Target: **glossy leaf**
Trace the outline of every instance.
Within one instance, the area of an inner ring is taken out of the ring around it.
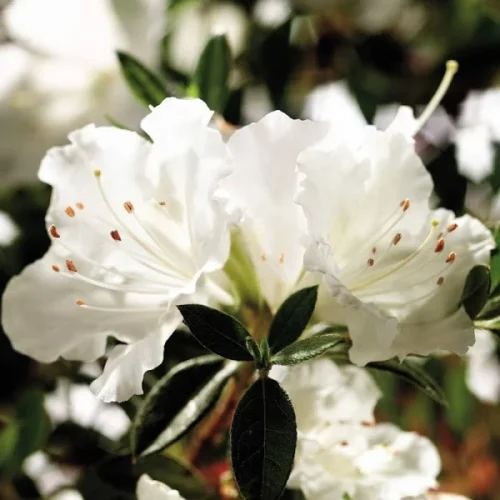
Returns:
[[[232,59],[231,52],[226,35],[214,35],[207,43],[200,57],[194,76],[194,83],[197,88],[199,97],[206,102],[210,109],[222,113],[226,104],[229,94],[229,90],[228,83]]]
[[[164,84],[152,71],[147,68],[138,60],[132,56],[118,50],[117,55],[122,73],[130,89],[137,100],[147,108],[159,105],[165,98],[169,97]]]
[[[228,363],[223,366],[223,360],[217,356],[209,355],[199,357],[179,364],[167,373],[153,388],[147,395],[138,411],[131,430],[131,449],[134,454],[146,455],[165,448],[180,438],[202,417],[215,401],[227,379],[238,369],[238,363]]]
[[[269,333],[268,340],[271,352],[275,353],[296,341],[300,336],[304,330],[312,316],[316,303],[318,286],[315,286],[299,290],[287,298],[279,308],[271,325]]]
[[[295,365],[319,356],[323,354],[330,349],[340,344],[348,342],[346,337],[342,335],[333,333],[319,333],[307,338],[296,342],[286,347],[271,358],[271,363],[281,365]]]
[[[490,287],[490,273],[488,268],[484,266],[475,266],[469,273],[466,279],[462,295],[462,303],[467,313],[472,320],[481,312],[488,299]]]
[[[177,306],[181,313],[186,324],[195,338],[206,348],[215,353],[228,359],[240,361],[251,361],[253,358],[247,349],[247,341],[251,336],[242,324],[234,318],[220,311],[201,305],[183,305]]]
[[[241,495],[247,500],[276,500],[282,495],[292,469],[297,438],[297,434],[295,414],[288,396],[275,380],[266,377],[258,379],[248,390],[241,399],[235,413],[231,430],[231,457],[233,470]]]

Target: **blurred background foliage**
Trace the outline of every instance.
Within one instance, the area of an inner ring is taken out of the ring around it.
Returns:
[[[161,49],[160,79],[170,94],[181,95],[192,92],[198,60],[211,34],[220,29],[227,33],[233,61],[231,70],[217,67],[214,74],[228,74],[228,92],[219,111],[230,125],[238,126],[259,118],[271,109],[280,109],[295,117],[302,116],[306,96],[316,85],[339,80],[346,81],[369,123],[381,105],[400,102],[414,107],[427,103],[437,87],[447,59],[457,59],[461,67],[442,105],[455,118],[469,91],[500,85],[500,3],[496,0],[266,0],[217,1],[171,0],[168,6],[167,27]],[[77,482],[85,498],[133,498],[133,481],[144,464],[129,465],[118,456],[121,444],[117,436],[105,436],[96,416],[109,410],[96,404],[93,417],[85,422],[78,419],[79,406],[71,401],[71,386],[67,385],[62,399],[71,411],[56,421],[49,420],[46,399],[57,394],[62,379],[86,385],[93,375],[81,370],[81,364],[62,361],[44,366],[13,351],[6,336],[0,333],[0,499],[42,498],[40,474],[63,479],[56,484]],[[390,374],[375,374],[385,394],[377,410],[380,418],[430,436],[440,449],[443,461],[442,483],[445,490],[459,492],[475,499],[500,499],[500,406],[481,403],[466,387],[464,361],[455,357],[428,360],[425,368],[442,384],[450,405],[445,409]],[[50,194],[48,188],[36,182],[1,187],[0,210],[9,214],[20,230],[12,245],[0,248],[0,290],[4,288],[9,278],[45,253],[49,243],[43,222]],[[169,474],[165,481],[190,498],[210,498],[200,476],[231,499],[231,491],[224,487],[228,465],[220,452],[220,462],[204,463],[204,448],[221,451],[225,444],[216,431],[203,439],[201,448],[195,452],[196,474],[171,457],[149,459],[163,462],[147,465]],[[445,140],[433,148],[432,158],[427,164],[436,184],[436,192],[442,205],[462,213],[468,182],[458,173],[453,142]],[[173,365],[204,351],[191,339],[177,333],[165,349],[165,362],[145,378],[145,391]],[[500,187],[500,157],[495,163],[495,172],[487,179],[495,193]],[[125,415],[132,415],[137,404],[134,398],[122,406]],[[39,457],[28,467],[25,459],[38,450],[45,452]],[[0,40],[10,42],[8,30],[0,29]],[[136,129],[137,123],[125,124]]]

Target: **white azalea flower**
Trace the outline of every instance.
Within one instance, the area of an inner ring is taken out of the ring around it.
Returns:
[[[162,482],[154,480],[146,474],[143,474],[139,479],[137,486],[136,494],[138,500],[184,500],[177,490],[174,490]]]
[[[285,370],[281,383],[291,398],[297,415],[298,441],[294,467],[288,483],[289,488],[301,489],[308,500],[342,500],[346,492],[354,500],[400,500],[404,497],[418,495],[437,485],[435,479],[440,469],[440,461],[436,449],[429,440],[414,433],[403,432],[392,424],[373,424],[373,410],[380,393],[374,382],[365,370],[352,366],[338,367],[329,359],[320,359]]]
[[[224,190],[235,206],[241,209],[244,215],[239,227],[245,244],[255,269],[262,294],[272,309],[276,309],[279,305],[294,289],[303,270],[303,260],[304,250],[299,243],[301,235],[305,233],[305,219],[300,209],[293,201],[297,188],[296,160],[300,152],[309,146],[313,145],[325,137],[329,128],[328,123],[316,123],[309,121],[293,120],[278,110],[267,115],[259,121],[237,130],[229,139],[227,145],[232,157],[234,172],[221,182]]]
[[[5,212],[0,212],[0,246],[9,246],[15,239],[19,235],[19,230],[15,224],[9,216]]]
[[[12,43],[0,46],[0,64],[6,76],[0,85],[0,122],[4,133],[0,139],[0,156],[3,182],[15,182],[33,180],[43,154],[51,145],[63,143],[68,132],[89,122],[105,123],[105,114],[133,126],[145,114],[140,105],[135,102],[121,75],[115,52],[118,48],[131,53],[149,66],[158,64],[161,38],[164,34],[165,0],[48,0],[41,2],[37,0],[14,0],[4,9],[3,20]]]
[[[180,315],[174,305],[201,291],[208,280],[203,275],[221,268],[227,259],[229,244],[224,214],[219,203],[213,200],[213,193],[220,178],[227,174],[226,152],[220,134],[208,126],[212,113],[202,101],[167,99],[144,119],[142,126],[153,140],[153,145],[132,132],[110,127],[97,128],[89,126],[71,134],[71,145],[50,150],[41,165],[40,179],[53,187],[52,201],[47,214],[48,231],[53,245],[44,257],[11,280],[3,297],[3,326],[15,349],[44,362],[53,362],[59,357],[91,361],[103,355],[109,334],[124,343],[113,348],[103,373],[92,385],[94,392],[105,401],[126,399],[142,392],[142,378],[144,373],[162,362],[164,344],[180,322]]]
[[[336,303],[334,307],[326,301],[320,300],[321,313],[333,322],[347,325],[353,342],[349,355],[352,361],[360,365],[397,356],[402,358],[411,353],[426,355],[439,349],[463,355],[474,342],[473,324],[460,303],[463,286],[469,270],[477,264],[488,264],[490,251],[495,246],[491,233],[478,221],[468,216],[457,218],[447,210],[429,210],[429,201],[432,190],[432,179],[414,150],[411,137],[428,118],[437,105],[455,66],[451,65],[435,97],[419,119],[415,120],[410,110],[402,108],[392,125],[384,133],[368,127],[362,140],[357,147],[337,142],[328,150],[313,148],[301,154],[297,164],[303,178],[297,201],[302,207],[307,218],[309,238],[304,263],[305,269],[322,273]]]
[[[467,354],[467,363],[466,382],[470,391],[482,401],[488,403],[495,404],[500,401],[500,365],[496,352],[496,343],[492,333],[485,330],[476,330],[475,333],[476,342],[469,350]]]
[[[500,141],[500,89],[491,89],[484,91],[471,91],[463,103],[458,121],[458,128],[455,139],[457,150],[457,159],[460,172],[469,179],[476,183],[483,181],[493,172],[494,162],[494,149],[493,144]]]

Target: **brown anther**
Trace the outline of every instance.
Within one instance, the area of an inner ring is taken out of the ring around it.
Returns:
[[[118,230],[112,230],[110,233],[111,236],[113,240],[117,241],[121,241],[121,237]]]
[[[442,277],[439,277],[436,283],[438,285],[442,285],[444,281],[444,277],[440,276]]]
[[[396,233],[396,234],[393,238],[392,243],[393,245],[397,245],[400,241],[402,238],[402,234],[400,233]]]
[[[377,250],[376,246],[375,248],[374,246],[371,251],[372,251],[373,254],[375,254]]]
[[[52,237],[55,238],[60,238],[60,234],[59,234],[55,225],[51,225],[49,228],[49,232]]]
[[[52,270],[56,272],[60,272],[60,267],[54,264],[53,266],[52,264]]]
[[[82,306],[85,305],[85,302],[81,300],[77,300],[76,303],[78,306]]]
[[[162,201],[160,202],[159,203],[160,206],[165,206],[166,204],[166,202],[164,201]]]
[[[341,441],[340,444],[342,446],[347,446],[348,444],[348,442],[344,440],[345,441]]]
[[[369,258],[367,261],[368,266],[371,266],[369,267],[373,266],[375,261],[373,260],[375,259]]]
[[[124,207],[127,212],[130,213],[135,209],[130,201],[128,201],[124,203]]]
[[[66,260],[66,266],[68,270],[68,271],[73,272],[77,272],[77,269],[72,260]]]
[[[362,421],[361,424],[363,427],[374,427],[375,425],[375,423],[370,421]]]
[[[266,261],[267,259],[266,255],[264,254],[266,253],[262,253],[260,256],[260,258],[262,261]]]
[[[455,252],[451,252],[448,256],[446,260],[446,263],[452,263],[454,262],[456,258],[456,254]]]
[[[407,198],[406,200],[403,200],[400,204],[401,207],[404,213],[405,212],[410,208],[410,202]]]
[[[279,262],[281,265],[284,261],[285,257],[284,253],[281,253],[279,257]]]
[[[447,231],[451,233],[452,232],[458,228],[458,224],[454,223],[450,224],[447,228]]]
[[[73,208],[71,206],[67,206],[69,207],[66,207],[65,212],[69,217],[73,217],[75,216],[75,212]]]
[[[85,207],[83,203],[82,202],[78,202],[75,204],[76,206],[79,210],[83,210]]]
[[[444,249],[445,245],[445,242],[443,238],[440,238],[437,242],[437,243],[434,250],[436,254],[440,252]]]

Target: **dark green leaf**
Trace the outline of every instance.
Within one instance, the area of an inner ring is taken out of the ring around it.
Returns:
[[[318,287],[314,286],[299,290],[287,298],[279,308],[271,325],[268,339],[271,352],[275,353],[296,341],[301,335],[308,323],[313,313],[316,304]]]
[[[240,401],[235,413],[231,430],[231,455],[233,471],[241,494],[247,500],[275,500],[282,495],[293,465],[297,436],[295,414],[289,398],[277,382],[266,377],[256,381],[244,395]]]
[[[200,57],[194,76],[194,82],[198,89],[200,98],[203,99],[212,110],[222,113],[226,104],[229,94],[228,82],[232,60],[230,48],[227,39],[226,35],[215,35],[209,40]]]
[[[373,362],[368,364],[367,367],[392,373],[412,384],[421,390],[436,402],[447,407],[447,402],[442,390],[436,382],[420,367],[408,361],[399,362],[397,359],[381,362]]]
[[[500,226],[498,226],[493,230],[493,234],[496,244],[496,248],[492,252],[490,263],[490,268],[491,290],[495,296],[500,284]]]
[[[484,307],[488,299],[490,286],[490,273],[488,268],[484,266],[475,266],[468,274],[464,287],[461,301],[467,313],[471,319],[474,319]]]
[[[286,347],[271,358],[271,363],[281,365],[295,365],[322,355],[328,350],[342,343],[347,343],[346,337],[342,335],[333,333],[319,333],[307,338],[296,342]]]
[[[466,368],[465,363],[461,363],[449,368],[445,371],[443,384],[444,390],[448,403],[448,407],[446,413],[446,420],[451,429],[458,433],[464,433],[473,425],[477,409],[477,402],[472,395],[466,385]],[[483,383],[488,384],[487,379]]]
[[[169,96],[165,89],[165,86],[161,79],[134,57],[118,50],[117,55],[120,65],[121,71],[130,89],[137,100],[147,108],[159,105],[163,100]]]
[[[179,364],[157,383],[146,397],[138,411],[131,432],[131,447],[134,454],[147,455],[165,448],[183,436],[210,408],[215,402],[227,380],[234,374],[238,367],[238,363],[231,362],[221,367],[222,360],[214,356],[204,356]]]
[[[178,307],[186,324],[195,338],[206,348],[215,353],[226,358],[241,361],[251,361],[253,358],[247,349],[246,342],[251,337],[243,325],[234,318],[220,311],[201,305],[180,305]]]

